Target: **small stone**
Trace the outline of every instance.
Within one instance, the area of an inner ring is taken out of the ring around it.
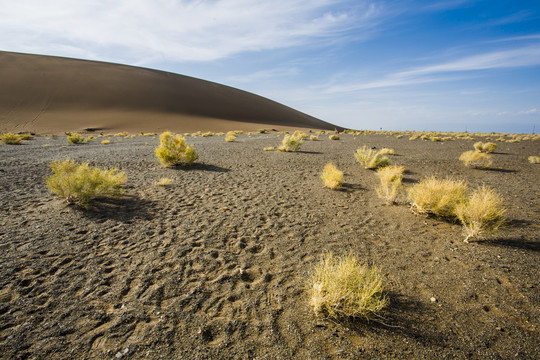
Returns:
[[[118,360],[119,359],[123,357],[123,354],[121,352],[117,352],[115,356]]]
[[[430,300],[430,301],[434,303],[435,302],[437,302],[437,299],[435,297],[431,297]]]
[[[497,327],[496,329],[497,331],[501,331],[501,332],[505,330],[501,327]]]
[[[222,207],[222,210],[225,211],[229,210],[229,208],[227,207]]]

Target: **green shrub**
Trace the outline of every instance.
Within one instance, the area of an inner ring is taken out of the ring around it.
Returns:
[[[399,194],[401,190],[403,174],[405,168],[401,166],[392,165],[379,169],[376,173],[380,180],[380,185],[375,189],[379,197],[385,199],[386,204],[390,205],[395,203],[396,199]]]
[[[382,155],[378,152],[368,148],[364,145],[361,149],[357,149],[355,156],[358,162],[359,162],[367,169],[374,169],[384,167],[390,165],[390,161],[387,157]]]
[[[50,165],[53,174],[46,179],[46,184],[50,191],[64,198],[70,204],[74,204],[86,207],[93,198],[104,197],[119,195],[124,191],[122,187],[126,180],[126,178],[123,172],[118,173],[117,169],[103,170],[95,167],[91,167],[88,163],[79,164],[72,160],[57,161],[52,162]]]
[[[0,139],[3,143],[11,145],[14,145],[19,144],[22,139],[21,138],[19,135],[11,133],[5,133],[1,135],[0,134]]]
[[[194,161],[198,159],[198,156],[192,146],[187,146],[184,138],[180,135],[173,135],[168,131],[160,134],[160,145],[155,149],[155,153],[160,162],[166,167],[181,165],[179,166],[187,166],[192,165]]]
[[[440,180],[435,177],[430,177],[411,187],[408,192],[408,196],[413,208],[417,213],[426,214],[432,214],[440,218],[455,219],[456,215],[455,209],[458,205],[467,201],[468,195],[467,191],[468,187],[463,181],[448,178],[444,180]]]
[[[325,187],[329,188],[333,190],[340,189],[343,183],[343,172],[337,169],[337,167],[333,163],[329,163],[325,165],[321,178],[323,180]]]
[[[456,215],[463,225],[467,236],[464,241],[467,242],[472,238],[478,237],[485,233],[492,233],[496,231],[505,224],[505,211],[502,207],[503,199],[497,192],[483,185],[481,188],[474,190],[470,196],[466,201],[461,203],[456,206]]]
[[[72,144],[76,144],[83,143],[88,141],[85,137],[78,133],[71,133],[67,135],[67,139],[68,143]]]
[[[278,151],[291,152],[298,151],[303,143],[303,140],[301,135],[295,132],[293,135],[287,134],[283,137],[282,145],[277,148]]]
[[[308,285],[310,293],[310,305],[316,314],[331,318],[370,318],[385,307],[389,300],[382,294],[383,288],[383,280],[378,269],[374,267],[362,266],[357,258],[351,254],[341,258],[334,257],[331,253],[325,256],[316,267]]]

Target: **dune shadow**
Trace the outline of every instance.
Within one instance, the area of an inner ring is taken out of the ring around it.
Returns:
[[[382,332],[389,332],[403,336],[407,338],[414,339],[430,346],[437,346],[444,347],[444,337],[432,328],[424,326],[419,326],[418,314],[428,315],[434,312],[432,309],[417,301],[411,300],[400,294],[393,292],[386,292],[385,294],[390,300],[389,304],[379,317],[375,316],[370,320],[360,319],[342,319],[337,322],[355,332],[360,336],[364,336],[376,329]]]
[[[525,250],[536,251],[536,252],[540,251],[540,241],[534,241],[526,240],[518,237],[499,238],[479,240],[475,242],[483,245],[515,248]]]
[[[155,207],[156,202],[149,200],[141,199],[132,195],[122,195],[124,196],[113,198],[99,198],[94,201],[89,208],[82,212],[83,215],[91,219],[96,220],[112,219],[123,222],[127,222],[136,217],[148,220],[152,219],[154,215],[149,210]]]

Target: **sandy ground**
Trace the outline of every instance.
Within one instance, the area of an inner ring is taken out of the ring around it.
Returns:
[[[65,136],[48,140],[43,136],[19,146],[0,145],[0,359],[318,359],[447,358],[534,359],[540,352],[539,233],[540,166],[527,163],[527,156],[540,154],[539,142],[499,143],[492,170],[468,170],[457,159],[463,151],[472,149],[473,141],[434,142],[380,135],[342,135],[342,140],[307,141],[298,153],[264,152],[262,148],[279,144],[282,135],[240,135],[236,143],[226,143],[222,137],[189,138],[201,157],[193,168],[163,169],[152,152],[159,140],[148,136],[129,139],[112,137],[110,145],[101,145],[97,139],[87,144],[66,146]],[[394,148],[393,162],[407,167],[406,187],[431,174],[458,176],[475,186],[485,183],[503,194],[511,225],[490,239],[464,244],[461,226],[413,214],[405,203],[387,207],[375,194],[376,175],[357,164],[352,152],[363,145]],[[321,255],[330,250],[339,255],[352,251],[365,263],[379,266],[384,271],[390,304],[383,314],[385,324],[360,320],[334,322],[316,318],[308,306],[306,279]],[[50,160],[69,158],[99,166],[121,168],[129,178],[124,198],[100,203],[90,211],[73,209],[48,192],[44,184]],[[344,191],[325,190],[319,177],[325,163],[332,160],[346,174]],[[162,176],[175,180],[170,187],[158,187],[153,183]]]

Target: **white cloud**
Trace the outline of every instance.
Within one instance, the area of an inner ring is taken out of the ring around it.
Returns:
[[[519,114],[531,115],[532,114],[540,114],[540,110],[536,108],[532,108],[532,109],[520,111]]]
[[[342,34],[352,29],[370,27],[379,14],[378,8],[367,1],[351,2],[344,0],[263,0],[259,1],[245,0],[192,1],[154,0],[102,0],[98,2],[59,0],[44,1],[38,0],[20,0],[2,3],[2,21],[0,25],[0,47],[6,50],[26,52],[50,53],[52,48],[56,55],[75,56],[82,54],[92,54],[103,59],[116,58],[132,63],[134,59],[142,59],[142,63],[162,59],[176,61],[210,61],[235,55],[243,52],[292,47],[337,38]]]

